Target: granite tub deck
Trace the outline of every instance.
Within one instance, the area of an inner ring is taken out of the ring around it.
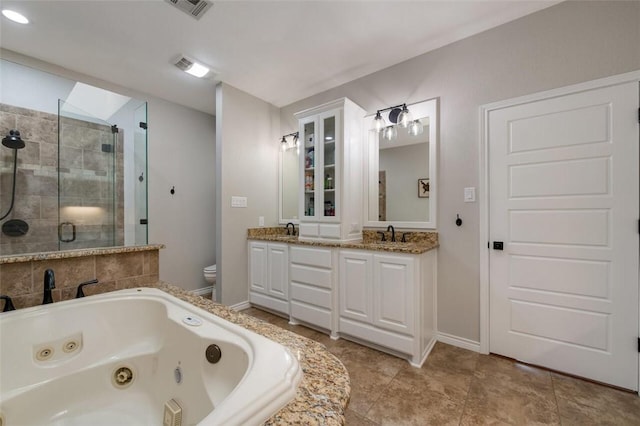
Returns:
[[[286,229],[282,227],[269,227],[267,228],[248,228],[247,238],[251,240],[257,240],[277,242],[320,247],[334,247],[346,249],[354,249],[380,251],[401,253],[420,254],[439,247],[438,237],[438,233],[430,231],[410,231],[404,232],[406,235],[406,242],[400,242],[404,231],[400,230],[395,230],[396,242],[391,242],[391,232],[371,230],[364,230],[362,233],[362,240],[350,242],[312,241],[300,241],[297,236],[286,235]],[[379,232],[383,232],[385,236],[386,241],[382,241]]]
[[[156,287],[170,294],[222,318],[266,337],[287,347],[298,360],[303,371],[303,377],[293,400],[263,424],[268,425],[288,425],[292,424],[315,425],[343,425],[345,421],[344,413],[351,393],[349,374],[343,364],[321,344],[263,321],[235,311],[225,306],[192,294],[176,286],[160,282]]]

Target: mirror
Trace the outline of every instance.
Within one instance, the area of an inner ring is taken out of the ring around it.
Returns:
[[[298,146],[287,146],[286,150],[281,150],[280,154],[279,169],[279,224],[285,224],[289,222],[298,223],[298,210],[299,206],[298,201],[299,169],[299,157]]]
[[[407,105],[415,120],[419,120],[423,132],[413,137],[407,130],[396,126],[397,135],[390,140],[385,139],[380,131],[368,130],[364,149],[365,159],[365,226],[378,227],[385,227],[391,224],[397,227],[428,229],[436,229],[437,178],[438,106],[437,99]],[[364,118],[364,128],[371,130],[374,114]]]
[[[3,138],[12,128],[20,131],[25,143],[25,148],[16,150],[0,145],[0,211],[1,219],[0,255],[12,255],[61,250],[147,244],[147,106],[146,102],[3,59],[0,63],[0,130]],[[15,232],[10,223],[25,223],[24,233]]]

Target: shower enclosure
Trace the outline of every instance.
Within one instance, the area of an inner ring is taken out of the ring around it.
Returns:
[[[58,206],[59,210],[58,241],[60,250],[124,245],[123,205],[123,163],[117,159],[122,158],[123,148],[122,138],[117,125],[99,119],[62,100],[59,100],[58,125]]]
[[[0,213],[4,214],[13,200],[15,204],[10,214],[0,222],[0,226],[10,221],[29,224],[26,234],[0,232],[0,256],[48,251],[143,244],[147,242],[147,103],[138,101],[132,102],[115,115],[118,124],[98,118],[63,100],[58,100],[58,115],[11,105],[0,104],[0,131],[3,137],[15,128],[20,131],[26,146],[17,152],[5,146],[0,147]],[[11,198],[14,157],[16,159],[15,199]]]

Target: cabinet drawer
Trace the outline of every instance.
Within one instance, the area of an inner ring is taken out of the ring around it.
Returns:
[[[339,318],[339,332],[348,335],[359,338],[372,343],[400,352],[412,355],[414,342],[414,338],[411,336],[402,335],[379,329],[370,325],[344,318]]]
[[[295,301],[291,301],[290,306],[290,314],[292,318],[297,319],[322,328],[330,330],[331,328],[331,312],[325,309],[301,303]]]
[[[297,282],[320,287],[332,290],[332,277],[331,270],[312,267],[296,264],[291,264],[290,271],[290,278],[291,282]]]
[[[320,289],[316,287],[312,287],[294,282],[291,283],[290,293],[291,299],[319,306],[324,308],[331,309],[332,305],[331,300],[331,291]]]
[[[291,263],[303,264],[307,265],[327,268],[331,268],[332,263],[331,260],[331,250],[329,249],[312,248],[293,246],[290,251],[290,259]]]
[[[282,300],[258,293],[252,291],[249,294],[249,301],[254,304],[265,307],[272,310],[285,314],[289,314],[289,305],[288,301]]]

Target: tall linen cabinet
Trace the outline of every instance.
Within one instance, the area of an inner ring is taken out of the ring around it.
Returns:
[[[363,136],[363,118],[367,112],[346,97],[294,114],[299,122],[300,148],[299,238],[303,240],[315,240],[348,241],[361,239],[362,223],[362,190],[363,162],[362,158]]]

